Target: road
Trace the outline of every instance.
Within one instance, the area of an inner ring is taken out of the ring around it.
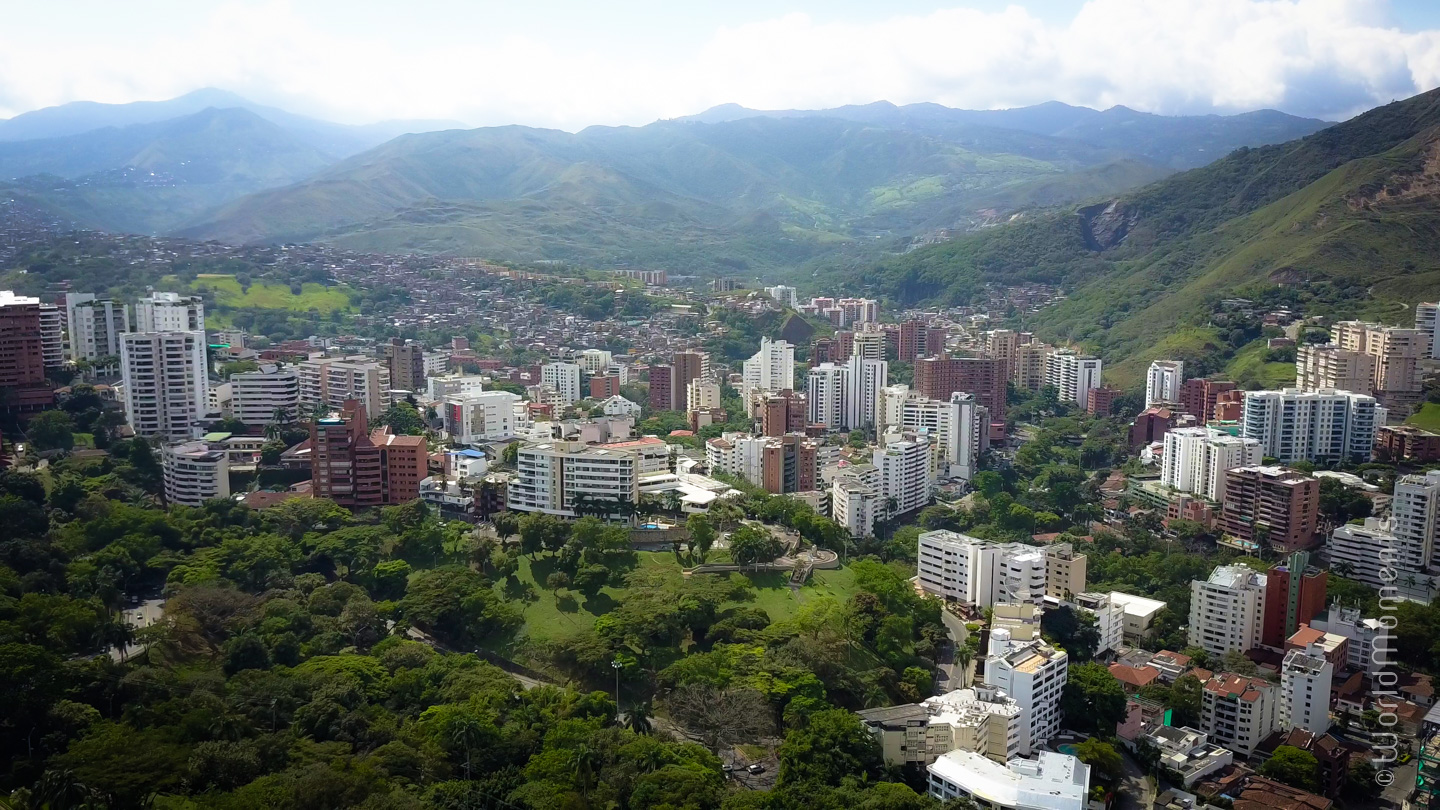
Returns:
[[[940,652],[937,664],[944,680],[936,691],[942,693],[966,687],[971,681],[958,677],[963,673],[957,673],[954,661],[955,651],[964,645],[968,635],[968,630],[963,621],[946,610],[942,612],[942,619],[946,627],[950,642],[946,649]],[[976,664],[972,660],[971,669]]]
[[[1131,755],[1120,746],[1115,747],[1120,754],[1124,768],[1124,774],[1117,790],[1116,810],[1150,810],[1154,803],[1156,792],[1151,782]]]

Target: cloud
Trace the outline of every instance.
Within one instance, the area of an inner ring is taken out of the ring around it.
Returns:
[[[898,103],[929,101],[973,109],[1018,106],[1052,99],[1101,108],[1119,104],[1163,114],[1233,112],[1265,107],[1333,119],[1440,85],[1440,31],[1405,32],[1385,25],[1387,6],[1377,0],[1089,0],[1069,22],[1051,23],[1025,10],[1023,0],[996,12],[968,8],[961,6],[863,24],[791,13],[700,33],[701,46],[686,52],[660,52],[614,36],[568,41],[551,36],[543,21],[470,39],[445,37],[432,46],[387,39],[385,30],[339,30],[300,14],[286,2],[236,2],[219,7],[194,28],[91,42],[45,41],[18,31],[0,31],[0,115],[80,99],[116,102],[171,96],[214,85],[299,110],[351,121],[418,117],[456,119],[477,125],[517,123],[575,129],[591,124],[640,124],[730,101],[761,108],[821,107],[886,99]]]

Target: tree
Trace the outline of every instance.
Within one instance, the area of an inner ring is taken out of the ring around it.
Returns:
[[[1061,699],[1061,707],[1064,712],[1067,724],[1074,730],[1095,733],[1112,733],[1125,714],[1126,697],[1122,686],[1104,665],[1093,662],[1070,666]]]
[[[548,575],[546,579],[546,587],[552,591],[552,595],[558,594],[558,591],[569,587],[571,583],[569,575],[561,571],[557,571]]]
[[[747,524],[732,532],[728,538],[732,559],[740,566],[754,565],[775,560],[783,550],[782,545],[767,528]]]
[[[272,467],[280,464],[282,455],[287,448],[283,442],[276,440],[269,440],[262,446],[260,458],[263,465]]]
[[[1312,753],[1293,746],[1281,745],[1261,768],[1261,775],[1303,790],[1314,792],[1318,789],[1318,761]]]
[[[840,709],[829,709],[812,713],[804,727],[790,729],[777,753],[780,761],[780,782],[787,785],[806,783],[837,785],[846,777],[860,777],[876,774],[881,764],[880,746],[854,713]]]
[[[509,538],[519,533],[520,516],[513,512],[506,511],[497,513],[490,520],[499,539],[503,545]]]
[[[1202,703],[1202,685],[1195,675],[1184,675],[1176,680],[1170,690],[1170,700],[1168,707],[1172,709],[1174,726],[1182,726],[1199,727]]]
[[[401,401],[394,404],[384,412],[376,422],[377,425],[388,426],[392,432],[398,435],[423,435],[426,430],[424,421],[415,406],[405,401]]]
[[[33,417],[26,426],[26,436],[32,447],[37,451],[60,450],[68,451],[74,447],[74,423],[68,413],[52,410],[43,412]]]
[[[1108,779],[1115,779],[1123,774],[1123,761],[1120,755],[1111,744],[1103,742],[1096,738],[1090,738],[1077,745],[1074,755],[1082,762],[1092,766]]]
[[[688,517],[686,524],[690,537],[690,552],[695,555],[698,561],[703,563],[717,536],[717,532],[710,518],[704,515],[695,514]]]
[[[1083,663],[1093,658],[1100,641],[1100,635],[1096,618],[1093,614],[1078,610],[1068,605],[1063,605],[1057,609],[1045,611],[1041,623],[1043,631],[1053,639],[1054,643],[1066,650],[1072,663]]]
[[[739,743],[754,743],[774,731],[774,712],[767,698],[760,691],[745,688],[723,689],[709,683],[693,683],[676,687],[663,698],[670,717],[685,728],[697,733],[708,748],[715,750]]]

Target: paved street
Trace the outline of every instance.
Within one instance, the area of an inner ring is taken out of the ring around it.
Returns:
[[[1124,766],[1124,775],[1120,786],[1117,791],[1116,810],[1150,810],[1154,803],[1155,791],[1151,783],[1151,779],[1145,775],[1132,756],[1118,745],[1116,749],[1121,755]]]

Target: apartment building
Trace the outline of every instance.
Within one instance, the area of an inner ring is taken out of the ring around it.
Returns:
[[[787,341],[762,338],[759,351],[743,363],[743,394],[748,401],[753,390],[776,391],[795,388],[794,346]]]
[[[1182,383],[1180,395],[1181,412],[1193,415],[1202,423],[1219,418],[1214,412],[1220,394],[1236,389],[1233,381],[1219,381],[1200,378],[1192,378]]]
[[[1350,670],[1358,672],[1374,673],[1383,668],[1387,660],[1385,655],[1374,655],[1379,640],[1381,649],[1388,647],[1388,643],[1384,640],[1389,631],[1378,619],[1364,617],[1358,608],[1343,607],[1337,604],[1329,606],[1327,612],[1311,619],[1309,623],[1310,628],[1331,635],[1337,635],[1347,639],[1347,665]]]
[[[697,351],[683,351],[674,353],[672,357],[672,378],[671,389],[674,397],[673,410],[682,411],[704,407],[719,407],[718,400],[714,406],[692,405],[689,400],[690,386],[694,381],[710,377],[710,359],[708,353]]]
[[[588,380],[588,395],[590,399],[602,401],[612,396],[620,395],[621,384],[618,377],[602,374],[591,376]]]
[[[900,362],[912,362],[917,359],[932,354],[931,348],[939,339],[936,353],[943,350],[944,331],[939,329],[933,329],[922,321],[912,319],[901,322],[898,329],[897,357]]]
[[[391,388],[388,365],[360,356],[313,358],[299,363],[295,369],[299,378],[299,404],[303,416],[318,411],[342,411],[347,401],[354,400],[360,403],[368,414],[381,414],[390,406],[389,392]]]
[[[804,432],[807,423],[808,397],[804,394],[785,389],[777,393],[761,394],[757,389],[757,395],[764,396],[760,406],[762,433],[766,436],[779,436],[795,432]],[[712,407],[720,407],[718,403]]]
[[[879,496],[878,471],[871,465],[852,465],[833,478],[830,488],[832,519],[855,537],[873,537],[876,519],[883,519],[883,505]]]
[[[1044,546],[1044,552],[1046,565],[1045,590],[1046,595],[1061,600],[1067,599],[1086,590],[1088,557],[1084,553],[1076,554],[1071,543],[1063,542]]]
[[[44,366],[48,369],[58,369],[65,365],[65,349],[66,331],[64,310],[52,304],[40,303],[40,324],[42,343],[42,354]]]
[[[468,445],[516,436],[518,432],[516,405],[522,400],[518,395],[504,391],[480,391],[446,397],[441,407],[444,430],[453,443]]]
[[[128,312],[125,306],[111,300],[97,299],[93,293],[67,293],[66,298],[66,321],[69,333],[69,358],[72,362],[85,361],[93,362],[102,358],[117,357],[121,354],[120,334],[130,331]]]
[[[898,419],[895,425],[899,430],[929,436],[934,453],[936,472],[939,477],[969,481],[975,473],[981,448],[988,445],[988,419],[982,419],[983,408],[972,394],[956,392],[946,402],[907,396],[896,403],[890,386],[882,391],[882,414],[886,414],[894,403],[898,405]]]
[[[887,386],[888,364],[885,360],[869,360],[853,355],[842,367],[828,362],[811,368],[807,375],[806,401],[808,422],[832,430],[848,430],[872,428],[877,424],[880,413],[881,391]]]
[[[1038,341],[1017,346],[1014,359],[1010,366],[1010,380],[1019,388],[1037,393],[1046,383],[1047,359],[1054,348]]]
[[[919,703],[862,710],[857,713],[865,727],[878,741],[885,764],[900,766],[926,766],[948,752],[957,750],[972,751],[1001,764],[1022,755],[1020,748],[1022,710],[1015,701],[998,689],[985,684],[927,698]]]
[[[1416,327],[1422,335],[1423,358],[1428,359],[1440,358],[1440,328],[1440,318],[1437,318],[1437,312],[1440,312],[1440,304],[1432,302],[1423,302],[1416,305]]]
[[[1125,618],[1124,605],[1110,597],[1109,593],[1097,592],[1079,592],[1073,594],[1073,602],[1078,609],[1095,617],[1099,639],[1095,653],[1101,655],[1108,653],[1118,653],[1124,644]]]
[[[1087,807],[1090,767],[1071,755],[1043,751],[1034,759],[1014,759],[1002,766],[974,752],[958,750],[944,755],[927,767],[929,796],[941,804],[964,798],[988,810],[1082,810]]]
[[[1276,729],[1279,698],[1277,686],[1258,677],[1247,677],[1230,673],[1219,673],[1205,683],[1202,691],[1201,728],[1216,745],[1247,757]]]
[[[1276,466],[1255,465],[1227,470],[1223,502],[1218,524],[1242,549],[1255,550],[1265,545],[1285,553],[1314,546],[1319,519],[1319,481],[1296,471]]]
[[[200,436],[208,405],[208,377],[205,360],[205,332],[184,332],[128,332],[121,335],[121,367],[124,390],[124,407],[127,421],[137,435],[180,442]]]
[[[1149,408],[1159,404],[1178,404],[1181,399],[1181,394],[1184,381],[1184,362],[1176,360],[1154,360],[1148,368],[1145,395],[1145,407]]]
[[[1056,388],[1059,393],[1059,400],[1084,407],[1088,400],[1088,395],[1090,390],[1101,386],[1102,372],[1102,361],[1098,358],[1086,355],[1080,355],[1068,350],[1056,350],[1046,357],[1045,384]]]
[[[1043,747],[1059,732],[1061,719],[1060,698],[1067,679],[1068,654],[1038,639],[1021,642],[1013,640],[1009,631],[1002,627],[991,630],[988,652],[984,665],[984,683],[997,688],[1010,696],[1021,708],[1021,750],[1035,750]]]
[[[986,408],[992,420],[1004,420],[1007,385],[1005,361],[987,357],[932,357],[915,361],[914,367],[914,388],[921,398],[943,402],[949,401],[952,394],[959,392],[972,394],[978,403]]]
[[[581,385],[581,370],[578,364],[563,362],[552,362],[541,365],[541,385],[553,389],[558,395],[562,404],[567,406],[582,400]],[[652,367],[652,377],[655,372]]]
[[[1375,357],[1360,351],[1346,349],[1334,344],[1303,344],[1297,347],[1296,364],[1296,388],[1306,391],[1332,389],[1368,393],[1372,391],[1375,374]]]
[[[30,412],[46,410],[54,404],[53,392],[45,377],[45,333],[42,328],[42,311],[39,299],[15,295],[10,291],[0,291],[0,389],[7,393],[0,401],[0,410],[11,412]]]
[[[359,508],[405,503],[419,498],[419,483],[427,474],[427,446],[424,437],[393,435],[387,426],[370,432],[364,404],[353,399],[343,403],[339,411],[313,421],[310,435],[312,486],[313,497],[331,499],[341,506]]]
[[[1326,658],[1323,647],[1318,644],[1312,644],[1304,650],[1292,649],[1285,654],[1280,671],[1279,705],[1277,710],[1278,730],[1301,728],[1317,736],[1324,735],[1330,727],[1329,711],[1334,665]]]
[[[1240,435],[1259,441],[1264,454],[1288,463],[1299,460],[1318,462],[1346,460],[1363,461],[1370,459],[1377,429],[1385,420],[1385,411],[1372,396],[1341,390],[1302,391],[1294,387],[1280,390],[1246,392]]]
[[[1192,580],[1191,606],[1188,629],[1190,645],[1202,648],[1212,655],[1221,656],[1230,651],[1244,652],[1260,645],[1265,610],[1266,576],[1242,565],[1217,566],[1206,580]]]
[[[687,411],[717,409],[722,407],[721,386],[707,375],[689,380],[686,386],[685,398]],[[618,394],[618,380],[616,390]]]
[[[1205,427],[1172,428],[1163,436],[1164,450],[1161,462],[1161,484],[1181,492],[1197,494],[1211,501],[1219,502],[1224,499],[1226,484],[1226,472],[1234,468],[1258,465],[1263,458],[1258,440],[1234,436]]]
[[[1426,350],[1433,347],[1433,338],[1422,329],[1395,327],[1357,321],[1343,321],[1332,325],[1331,342],[1346,350],[1363,353],[1373,358],[1373,376],[1369,388],[1353,389],[1373,393],[1383,406],[1396,413],[1408,413],[1409,408],[1419,403],[1423,390],[1423,383],[1419,363]]]
[[[918,582],[924,591],[949,600],[964,602],[980,608],[993,607],[997,602],[1043,604],[1047,588],[1047,558],[1042,548],[1018,544],[998,544],[951,531],[938,530],[920,533],[918,544]]]
[[[638,502],[640,475],[646,470],[641,457],[627,442],[614,445],[589,445],[569,440],[524,445],[518,449],[517,472],[507,488],[507,507],[513,511],[536,512],[572,518],[587,514],[602,514],[609,519],[629,520],[628,506]]]
[[[153,292],[149,296],[139,299],[135,306],[134,332],[166,332],[205,331],[205,324],[203,300],[199,295],[183,295],[167,292]]]
[[[596,375],[605,374],[607,369],[613,362],[613,355],[610,351],[590,348],[582,350],[576,360],[585,375]]]
[[[852,349],[851,356],[865,360],[882,361],[886,360],[886,349],[887,345],[886,334],[877,327],[873,328],[863,328],[853,334],[851,342]],[[867,327],[874,326],[867,323]]]
[[[1271,567],[1265,577],[1265,607],[1261,631],[1261,644],[1272,649],[1283,649],[1287,639],[1325,609],[1328,574],[1309,565],[1310,556],[1307,552],[1297,551],[1292,553],[1283,561]]]
[[[430,402],[439,402],[452,395],[471,393],[483,390],[487,378],[481,375],[467,375],[459,373],[451,373],[443,375],[428,377],[426,381],[426,400]]]
[[[932,497],[935,481],[930,463],[931,449],[929,440],[925,436],[891,434],[885,437],[884,446],[873,451],[872,462],[880,473],[879,488],[887,519],[917,512],[929,503]]]
[[[229,383],[231,391],[231,412],[234,417],[247,425],[267,425],[288,423],[299,420],[299,376],[295,370],[267,363],[257,371],[232,374]]]
[[[1440,570],[1440,555],[1436,540],[1437,522],[1440,522],[1440,471],[1433,470],[1422,474],[1410,474],[1402,476],[1396,481],[1390,506],[1389,530],[1396,540],[1394,553],[1390,558],[1390,565],[1409,571]]]
[[[673,369],[670,365],[658,364],[651,364],[648,371],[647,386],[647,401],[650,408],[655,411],[673,410],[674,401],[673,380]]]
[[[170,505],[201,506],[207,500],[230,497],[227,450],[222,447],[213,447],[202,440],[164,445],[161,455],[165,501]]]
[[[398,338],[391,338],[385,347],[384,359],[389,372],[390,384],[393,389],[418,393],[426,389],[425,355],[422,343]]]

